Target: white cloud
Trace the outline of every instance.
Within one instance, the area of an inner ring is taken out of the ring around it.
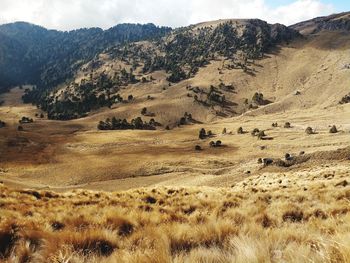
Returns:
[[[297,0],[287,5],[275,7],[268,6],[265,0],[175,0],[64,0],[0,0],[0,23],[4,23],[16,21],[26,21],[44,26],[50,28],[60,29],[65,30],[83,27],[98,27],[107,28],[119,23],[127,22],[138,23],[146,23],[151,22],[160,25],[167,25],[175,27],[211,20],[223,18],[259,18],[273,23],[278,22],[283,23],[288,25],[294,23],[317,16],[330,14],[335,10],[333,6],[328,4],[324,4],[319,0]]]

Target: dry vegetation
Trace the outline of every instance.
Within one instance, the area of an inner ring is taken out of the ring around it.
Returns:
[[[1,186],[0,221],[0,252],[3,262],[209,262],[311,262],[350,262],[350,193],[349,172],[345,165],[325,166],[318,172],[310,170],[297,173],[273,174],[250,177],[230,188],[167,188],[163,187],[142,189],[111,193],[80,190],[58,194],[48,191],[14,190]]]
[[[291,43],[251,64],[254,74],[243,74],[241,70],[227,70],[224,61],[218,60],[200,69],[195,77],[169,86],[164,71],[155,72],[146,76],[151,81],[125,86],[119,92],[124,98],[133,93],[134,99],[127,103],[97,110],[85,118],[63,122],[54,121],[39,117],[43,113],[33,105],[21,104],[22,89],[16,88],[0,96],[0,120],[7,124],[0,130],[0,181],[0,235],[0,262],[36,263],[125,262],[204,262],[350,262],[350,181],[349,162],[350,158],[349,129],[350,104],[338,104],[341,97],[348,93],[349,69],[343,67],[348,61],[349,35],[337,32],[324,32],[310,38]],[[144,107],[148,108],[143,116],[149,122],[151,112],[163,126],[153,131],[137,130],[97,131],[98,121],[113,117],[131,119],[140,115]],[[222,88],[227,100],[235,103],[225,108],[204,106],[192,97],[194,88],[206,90],[221,84],[232,84],[233,90]],[[112,74],[119,62],[101,55],[99,59],[105,63],[94,72]],[[257,92],[272,103],[251,108],[245,103]],[[19,120],[24,116],[33,119],[33,123],[22,123],[23,131],[18,130]],[[185,112],[191,113],[191,118],[185,118],[184,125],[173,125],[186,116]],[[75,76],[78,82],[84,77],[84,71]],[[199,136],[200,129],[205,129],[205,136]]]

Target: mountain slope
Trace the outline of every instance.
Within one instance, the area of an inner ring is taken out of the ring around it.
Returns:
[[[28,83],[35,84],[42,89],[50,89],[72,77],[74,72],[82,62],[91,60],[95,55],[101,52],[106,48],[121,43],[145,39],[150,39],[159,37],[170,31],[170,28],[162,27],[164,28],[157,27],[152,24],[143,25],[133,24],[122,24],[105,31],[99,28],[81,29],[68,32],[63,32],[54,30],[50,30],[34,25],[22,22],[0,25],[0,34],[4,36],[0,41],[0,70],[4,76],[0,80],[0,86],[5,86]]]
[[[317,33],[323,30],[336,31],[350,31],[350,12],[345,12],[343,13],[335,14],[328,16],[320,17],[312,19],[307,21],[301,22],[291,26],[289,27],[296,30],[305,35]]]
[[[111,107],[116,104],[125,102],[125,97],[121,98],[120,93],[124,88],[157,86],[164,90],[177,83],[194,78],[200,70],[206,67],[210,67],[218,61],[226,61],[225,69],[243,72],[248,75],[255,74],[251,70],[254,60],[263,58],[265,53],[272,50],[279,44],[287,43],[299,37],[297,32],[279,24],[270,25],[260,20],[228,20],[226,21],[201,24],[175,30],[160,40],[139,42],[123,46],[117,46],[109,50],[82,67],[76,78],[73,82],[52,94],[47,100],[41,101],[41,108],[49,112],[49,117],[55,119],[69,119],[83,116],[92,110],[105,106]],[[200,91],[198,87],[188,87],[187,96],[200,105],[207,107],[222,107],[225,115],[232,111],[233,102],[225,101],[225,94],[213,87],[206,87]],[[220,87],[232,93],[235,88],[230,84],[221,83]],[[30,93],[24,98],[29,100],[35,91]],[[158,77],[153,79],[153,74]]]
[[[174,31],[160,41],[154,42],[144,41],[110,49],[83,66],[78,72],[73,82],[60,88],[51,95],[47,110],[52,113],[50,117],[59,119],[74,118],[89,113],[89,119],[95,120],[96,124],[101,120],[114,117],[131,120],[139,116],[145,107],[152,117],[142,116],[147,121],[153,118],[165,127],[175,127],[181,123],[190,124],[198,122],[211,122],[224,117],[231,117],[244,113],[257,115],[267,113],[283,112],[289,110],[335,107],[349,92],[348,84],[350,80],[348,72],[350,60],[347,49],[350,43],[350,35],[339,31],[321,31],[318,35],[299,37],[294,31],[286,30],[283,26],[275,35],[271,33],[278,25],[265,27],[266,23],[254,20],[225,20],[204,23]],[[263,46],[274,42],[280,35],[284,41],[266,48]],[[194,120],[182,120],[186,112],[191,114]],[[101,97],[83,104],[89,96]],[[262,99],[256,101],[256,93],[264,95]],[[181,78],[172,84],[174,74]],[[167,64],[179,66],[175,68],[167,67]],[[133,95],[133,100],[127,101],[129,95]],[[266,51],[254,53],[254,49]]]

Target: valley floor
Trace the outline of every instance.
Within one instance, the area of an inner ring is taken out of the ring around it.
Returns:
[[[97,131],[95,123],[85,119],[64,122],[50,121],[34,117],[38,110],[34,107],[20,103],[21,90],[15,89],[1,96],[0,119],[8,124],[0,133],[0,262],[208,262],[311,262],[350,262],[350,181],[349,173],[350,145],[350,104],[322,109],[298,110],[264,115],[264,107],[235,118],[221,120],[210,124],[184,126],[170,131]],[[258,158],[284,158],[286,152],[298,157],[302,151],[306,152],[297,164],[287,167],[271,166],[265,167],[257,162]],[[249,133],[255,128],[263,129],[271,140],[259,140]],[[197,139],[201,127],[213,131],[215,137],[204,140]],[[18,121],[23,116],[34,118],[34,123],[23,125],[25,131],[17,131]],[[209,148],[210,140],[222,140],[223,147]],[[340,131],[335,134],[329,133],[330,125],[336,125]],[[307,135],[304,130],[309,126],[316,130],[316,134]],[[292,128],[282,128],[286,121],[291,122]],[[247,133],[237,134],[238,127],[242,127]],[[200,145],[204,150],[195,152],[195,145]],[[271,127],[272,122],[279,122],[279,128]],[[224,127],[228,132],[222,134]]]
[[[286,152],[296,156],[302,151],[309,155],[319,151],[329,151],[350,146],[349,138],[350,122],[350,105],[344,105],[323,109],[316,108],[305,111],[298,110],[272,114],[263,114],[264,108],[248,113],[239,117],[226,119],[209,124],[184,126],[168,131],[163,130],[151,131],[97,131],[96,124],[88,119],[83,119],[64,122],[46,120],[35,117],[35,113],[40,113],[34,106],[22,104],[20,99],[22,91],[17,88],[0,97],[5,102],[0,108],[0,119],[7,123],[7,127],[0,129],[0,180],[12,186],[59,190],[78,188],[113,191],[148,186],[213,186],[228,187],[242,180],[249,175],[257,175],[270,171],[284,172],[293,169],[314,167],[316,163],[322,163],[326,160],[317,158],[291,168],[264,168],[257,162],[258,158],[284,158]],[[273,140],[259,140],[249,133],[255,128],[262,130]],[[198,133],[202,127],[213,132],[215,137],[204,140],[198,140]],[[25,131],[17,131],[18,121],[23,116],[34,118],[34,123],[22,125]],[[210,148],[208,142],[212,141],[221,140],[224,147]],[[335,134],[330,134],[329,129],[334,123],[340,131]],[[304,130],[309,126],[316,130],[316,134],[307,135]],[[283,128],[284,123],[288,121],[293,125],[290,129]],[[237,134],[238,127],[243,127],[245,134]],[[273,122],[278,122],[279,127],[275,128],[270,127]],[[200,145],[203,151],[195,151],[195,145]],[[222,134],[224,128],[228,131]]]

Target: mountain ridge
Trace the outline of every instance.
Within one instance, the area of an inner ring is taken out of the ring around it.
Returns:
[[[71,76],[71,71],[74,71],[74,64],[82,60],[89,60],[109,46],[128,41],[133,41],[152,38],[160,36],[171,29],[165,27],[161,28],[151,24],[142,25],[138,24],[121,24],[104,31],[104,30],[96,28],[86,29],[80,29],[67,32],[53,30],[49,30],[39,26],[23,22],[17,22],[0,26],[0,31],[6,38],[0,39],[0,44],[3,50],[3,57],[0,61],[0,70],[7,73],[6,81],[0,80],[0,86],[6,87],[14,85],[29,83],[44,86],[53,87],[63,82]],[[4,51],[14,45],[6,46],[7,41],[11,41],[17,45],[16,51],[10,54]],[[16,52],[22,55],[16,57]],[[36,60],[38,64],[33,64]],[[20,74],[16,71],[19,70]]]
[[[290,28],[294,29],[302,33],[303,34],[308,35],[317,33],[323,30],[328,30],[332,31],[339,30],[350,31],[350,10],[349,12],[345,12],[334,14],[327,16],[323,16],[300,22],[290,26]]]
[[[303,31],[302,26],[311,23],[308,21],[289,27],[279,24],[270,24],[259,19],[225,19],[223,20],[209,21],[174,29],[157,27],[152,24],[143,25],[123,24],[104,30],[97,28],[75,30],[68,32],[60,32],[59,35],[72,35],[72,38],[61,42],[61,47],[72,46],[72,50],[77,50],[75,56],[81,60],[75,60],[70,56],[66,57],[54,44],[51,49],[48,64],[39,69],[41,80],[35,89],[29,91],[23,96],[24,102],[36,104],[41,109],[47,112],[50,119],[66,120],[84,117],[105,107],[118,107],[119,103],[133,102],[132,90],[137,87],[145,89],[141,96],[147,95],[147,86],[151,89],[162,88],[153,95],[159,95],[173,85],[183,87],[185,82],[191,83],[199,71],[219,62],[217,70],[213,68],[211,74],[215,71],[224,75],[224,71],[236,71],[240,79],[241,74],[255,76],[259,69],[255,66],[270,56],[265,53],[278,54],[280,48],[287,47],[291,44],[301,46],[296,42],[310,41],[306,35],[302,38],[298,31]],[[250,95],[232,96],[236,91],[236,83],[231,79],[224,81],[219,78],[220,83],[213,82],[207,87],[202,87],[187,85],[187,98],[194,98],[192,103],[207,108],[212,108],[213,115],[233,116],[277,100],[273,97],[255,102],[254,93]],[[17,26],[34,28],[40,33],[45,32],[58,33],[34,25],[18,22]],[[322,21],[343,18],[347,13],[318,18],[309,21]],[[96,47],[95,45],[102,31],[106,38],[106,42],[100,41]],[[31,41],[31,36],[22,36],[22,42]],[[276,70],[269,65],[268,75]],[[245,101],[236,102],[235,97]],[[262,94],[257,88],[255,94]],[[150,92],[147,97],[152,100]],[[36,61],[31,58],[31,64]],[[16,27],[16,23],[9,27]],[[4,33],[0,25],[0,32]],[[59,61],[59,64],[50,61]],[[131,98],[128,102],[127,97]]]

